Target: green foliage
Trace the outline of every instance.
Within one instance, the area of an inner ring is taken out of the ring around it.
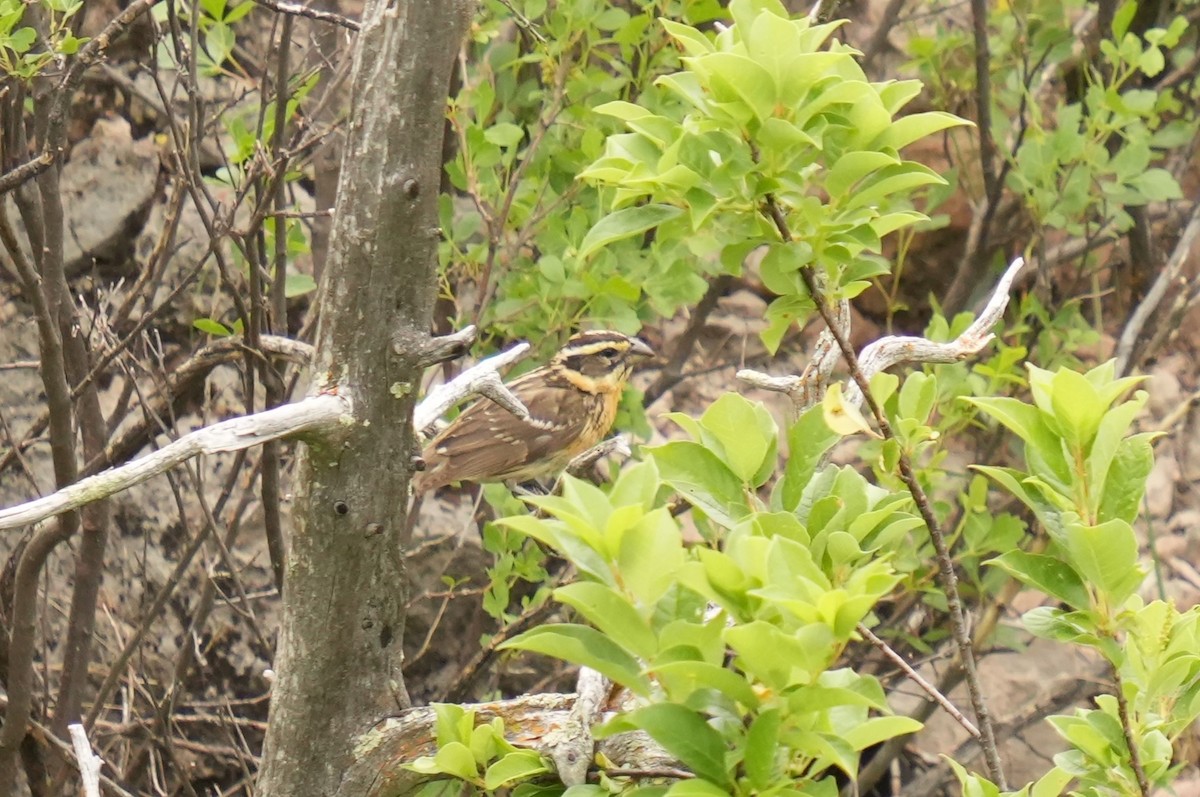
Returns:
[[[606,137],[618,124],[595,109],[612,101],[639,101],[654,109],[671,100],[652,84],[656,77],[678,67],[678,55],[657,19],[661,16],[703,23],[724,13],[715,0],[638,0],[618,8],[600,0],[528,0],[514,4],[540,38],[506,33],[512,16],[505,2],[486,0],[474,29],[471,59],[448,115],[455,137],[455,158],[446,166],[449,180],[462,199],[442,196],[441,223],[445,239],[440,249],[443,296],[454,303],[454,325],[474,322],[500,336],[529,338],[551,346],[584,316],[595,325],[636,333],[644,322],[698,301],[705,288],[704,273],[716,272],[718,264],[698,265],[686,242],[651,235],[659,220],[653,208],[603,220],[601,192],[575,179],[601,152]]]
[[[74,36],[70,21],[83,7],[83,0],[38,0],[35,4],[18,0],[0,0],[0,70],[5,75],[28,81],[41,74],[55,59],[74,54],[88,40]],[[21,24],[30,5],[37,6],[37,12],[45,15],[48,38],[39,47],[35,27]]]
[[[1176,46],[1187,24],[1183,17],[1176,17],[1167,29],[1152,29],[1142,38],[1126,31],[1136,4],[1128,1],[1114,23],[1114,40],[1101,39],[1101,65],[1084,73],[1088,81],[1082,100],[1059,108],[1053,120],[1034,115],[1034,122],[1016,153],[1008,185],[1023,198],[1038,223],[1077,235],[1084,234],[1086,223],[1101,219],[1108,235],[1126,232],[1133,222],[1124,208],[1183,197],[1177,181],[1168,170],[1150,165],[1166,150],[1192,138],[1195,124],[1175,118],[1182,106],[1173,91],[1134,87],[1136,76],[1156,77],[1164,67],[1164,50]]]
[[[1031,633],[1096,649],[1112,663],[1125,709],[1112,696],[1054,725],[1073,746],[1043,778],[1018,793],[1053,797],[1075,782],[1082,793],[1136,792],[1127,736],[1153,785],[1169,781],[1172,743],[1200,711],[1195,615],[1135,596],[1142,577],[1133,525],[1152,460],[1150,435],[1130,433],[1145,396],[1119,401],[1137,380],[1116,380],[1111,363],[1089,371],[1018,369],[1026,357],[1057,367],[1095,335],[1076,302],[1048,308],[1031,296],[1022,301],[1018,343],[1003,342],[985,362],[875,380],[872,389],[896,436],[859,449],[877,478],[822,463],[839,436],[816,407],[781,434],[765,409],[734,394],[723,396],[698,417],[670,415],[687,436],[656,447],[606,489],[565,477],[560,494],[527,499],[538,514],[513,511],[486,531],[505,582],[537,571],[535,542],[571,563],[580,580],[552,591],[569,616],[507,641],[505,648],[542,653],[597,670],[628,690],[637,704],[597,730],[601,735],[644,730],[698,776],[654,794],[836,793],[835,771],[854,774],[866,746],[916,730],[916,722],[891,715],[878,681],[843,665],[859,624],[874,625],[876,606],[900,589],[916,591],[934,610],[944,608],[922,522],[894,471],[905,454],[949,529],[968,597],[986,597],[1014,579],[1058,602],[1025,615]],[[642,2],[602,11],[597,1],[516,4],[548,38],[542,47],[497,37],[494,18],[486,16],[475,35],[480,53],[451,111],[459,149],[449,177],[470,205],[443,200],[445,293],[474,281],[477,301],[456,306],[460,319],[481,319],[503,334],[555,333],[581,316],[625,330],[698,297],[708,275],[740,272],[746,254],[767,244],[758,275],[775,295],[764,340],[771,349],[812,307],[803,268],[832,299],[853,297],[887,269],[881,258],[883,236],[928,222],[915,200],[946,182],[931,169],[901,157],[903,147],[964,122],[945,112],[896,116],[921,90],[918,81],[872,83],[830,24],[790,18],[774,0],[732,0],[727,11],[733,23],[709,29],[715,5]],[[1169,93],[1134,88],[1132,78],[1159,70],[1182,32],[1175,25],[1137,37],[1120,28],[1078,100],[1052,119],[1037,106],[1010,164],[1008,179],[1039,224],[1074,231],[1123,228],[1126,207],[1172,196],[1172,184],[1152,164],[1181,132]],[[942,440],[978,422],[982,411],[1022,440],[1028,471],[988,466],[951,483]],[[995,50],[1005,58],[1031,46],[1058,60],[1070,52],[1066,6],[1035,0],[1047,8],[1020,8],[998,30],[1045,17]],[[1016,516],[989,506],[989,478],[1029,507],[1047,534],[1034,536]],[[1015,79],[997,87],[997,103],[1030,104],[1029,82]],[[972,320],[963,316],[931,323],[931,338],[953,338]],[[688,547],[671,496],[686,502],[699,541]],[[995,785],[959,769],[964,794],[999,795]],[[954,38],[914,46],[933,68]],[[508,612],[507,586],[496,588],[489,610]],[[937,630],[905,641],[927,651],[937,642]],[[623,785],[607,780],[577,793],[619,791]],[[1028,388],[1032,403],[997,396]],[[951,90],[954,58],[938,84]]]
[[[1182,15],[1139,35],[1129,29],[1138,5],[1132,0],[1120,4],[1110,31],[1102,31],[1097,57],[1079,64],[1075,25],[1085,5],[1077,0],[1018,0],[993,6],[988,24],[991,61],[993,137],[1008,162],[1006,186],[1020,197],[1036,228],[1029,248],[1036,250],[1055,232],[1113,238],[1129,230],[1133,223],[1127,209],[1182,196],[1176,178],[1163,167],[1164,156],[1193,140],[1198,124],[1183,88],[1155,84],[1167,70],[1188,61],[1195,43],[1182,41],[1187,25]],[[908,46],[914,63],[938,102],[951,105],[977,91],[968,30],[934,21],[926,28],[915,32]],[[1046,76],[1065,78],[1045,85]],[[1057,92],[1065,86],[1070,97],[1062,98]]]
[[[561,494],[526,499],[541,512],[504,518],[498,525],[531,537],[572,563],[582,580],[555,590],[554,599],[571,608],[583,622],[543,625],[505,643],[506,648],[534,651],[595,668],[645,701],[600,729],[601,736],[640,728],[649,734],[719,793],[748,794],[783,788],[832,788],[831,770],[855,773],[861,750],[882,740],[918,729],[918,722],[890,715],[881,686],[874,678],[835,666],[840,654],[877,603],[902,580],[892,563],[922,524],[910,511],[910,498],[873,487],[852,469],[827,468],[814,472],[811,459],[798,453],[795,473],[808,473],[790,508],[781,508],[783,487],[764,502],[756,492],[773,469],[779,440],[776,426],[761,406],[727,393],[698,420],[675,416],[694,439],[651,448],[649,460],[625,470],[607,491],[566,476]],[[684,548],[680,524],[664,501],[675,488],[709,522],[706,545]],[[798,421],[788,439],[829,441],[829,431],[815,432],[822,416],[816,410]]]
[[[601,220],[587,236],[599,245],[657,226],[657,240],[686,240],[695,255],[719,258],[724,269],[737,274],[749,249],[780,236],[777,212],[785,219],[791,239],[771,244],[761,266],[762,281],[778,298],[772,304],[764,340],[773,351],[788,328],[812,304],[798,270],[811,265],[824,277],[831,298],[853,298],[888,268],[878,257],[883,236],[928,219],[910,205],[913,190],[945,181],[929,168],[902,158],[899,151],[916,140],[966,122],[948,113],[928,112],[893,118],[921,90],[918,81],[870,83],[848,47],[831,37],[841,23],[813,24],[806,18],[790,19],[780,3],[767,0],[733,0],[728,9],[735,23],[714,36],[677,21],[662,22],[681,51],[683,71],[663,76],[655,82],[673,100],[656,113],[642,104],[616,100],[595,109],[622,121],[631,132],[609,136],[602,155],[580,177],[611,189],[615,212]]]
[[[1050,721],[1072,748],[1055,757],[1058,790],[1075,777],[1081,794],[1141,794],[1127,738],[1134,741],[1138,759],[1152,788],[1170,783],[1173,741],[1200,716],[1200,654],[1196,645],[1200,608],[1183,613],[1161,600],[1146,604],[1134,593],[1146,575],[1138,562],[1138,547],[1132,527],[1152,464],[1151,433],[1130,434],[1132,422],[1147,398],[1141,391],[1127,401],[1118,401],[1139,379],[1116,379],[1111,361],[1084,374],[1063,369],[1053,373],[1029,366],[1032,404],[1009,398],[977,398],[971,400],[1022,440],[1028,471],[990,467],[978,468],[1027,505],[1049,535],[1044,551],[1011,550],[990,562],[1029,586],[1055,598],[1063,607],[1043,606],[1025,613],[1024,624],[1035,635],[1094,648],[1112,665],[1119,695],[1100,695],[1094,709],[1079,709],[1073,715],[1052,717]]]
[[[475,713],[451,704],[435,704],[437,752],[432,756],[422,756],[404,768],[436,778],[420,793],[427,794],[440,793],[440,785],[448,781],[455,784],[455,793],[464,794],[461,781],[471,785],[470,794],[480,790],[489,792],[551,772],[551,768],[536,752],[516,748],[504,738],[502,719],[494,718],[486,724],[477,724]]]

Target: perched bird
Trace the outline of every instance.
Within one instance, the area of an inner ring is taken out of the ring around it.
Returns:
[[[414,475],[413,486],[418,494],[460,481],[490,482],[505,481],[527,481],[559,474],[573,458],[593,447],[607,434],[614,421],[623,389],[637,360],[654,356],[653,350],[641,340],[613,331],[585,331],[572,336],[547,365],[536,369],[506,385],[529,410],[529,418],[524,420],[486,398],[473,403],[427,445],[422,455],[427,469]]]

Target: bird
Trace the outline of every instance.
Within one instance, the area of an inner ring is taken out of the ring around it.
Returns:
[[[426,469],[414,474],[413,489],[419,495],[461,481],[522,483],[559,475],[573,459],[602,441],[614,422],[621,395],[636,363],[654,356],[654,352],[644,341],[615,331],[597,330],[578,332],[544,365],[505,385],[529,410],[529,417],[524,419],[486,398],[474,402],[425,446],[422,456]]]

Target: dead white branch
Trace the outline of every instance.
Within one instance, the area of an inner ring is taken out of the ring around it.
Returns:
[[[530,351],[530,344],[523,342],[501,353],[488,358],[467,369],[450,381],[431,390],[415,410],[413,426],[416,431],[423,432],[436,423],[447,410],[473,395],[483,395],[494,401],[522,419],[529,418],[529,412],[522,402],[505,387],[499,373],[525,357]]]
[[[353,764],[338,792],[339,797],[353,795],[373,797],[414,792],[430,777],[404,768],[420,755],[433,755],[436,751],[436,710],[430,706],[405,710],[397,716],[382,721],[360,738]],[[598,696],[595,688],[605,683],[601,678],[589,678],[583,706],[576,708],[580,694],[535,694],[492,703],[464,704],[462,708],[475,713],[477,725],[499,718],[503,721],[505,737],[516,746],[535,750],[560,765],[564,741],[572,737],[571,726],[587,715],[593,725],[612,718],[619,707],[612,704],[613,694]],[[584,773],[592,765],[597,754],[609,763],[608,775],[618,777],[620,769],[661,772],[665,780],[692,776],[681,770],[682,764],[642,731],[636,731],[607,737],[581,748]]]
[[[941,343],[922,338],[905,336],[889,336],[872,343],[864,349],[859,359],[860,367],[868,380],[876,374],[898,364],[909,362],[955,363],[978,354],[994,337],[990,331],[1000,319],[1007,306],[1012,283],[1025,264],[1023,258],[1016,258],[1008,268],[998,283],[989,302],[970,327],[953,341]],[[803,375],[778,377],[752,370],[742,370],[737,373],[737,378],[753,386],[787,394],[798,405],[808,406],[823,393],[823,383],[819,391],[814,389],[814,374],[807,368]],[[856,384],[851,380],[845,391],[847,403],[858,407],[862,402],[862,396]]]
[[[78,723],[72,723],[68,728],[76,758],[78,762],[81,779],[86,797],[100,797],[100,770],[103,762],[99,756],[94,755],[84,727]]]
[[[1187,285],[1188,279],[1183,273],[1197,237],[1200,233],[1200,201],[1193,208],[1190,220],[1165,266],[1159,273],[1153,285],[1132,315],[1121,336],[1116,349],[1116,369],[1118,374],[1125,374],[1137,364],[1133,362],[1134,351],[1148,322],[1154,317],[1167,319],[1168,323],[1158,323],[1152,331],[1156,333],[1169,327],[1169,320],[1174,318],[1176,307],[1160,307],[1169,291],[1174,291],[1177,305],[1179,297],[1188,295]]]
[[[126,490],[199,455],[241,450],[273,440],[313,432],[328,431],[351,419],[353,407],[343,388],[343,395],[323,394],[252,415],[234,418],[192,432],[148,455],[82,480],[50,495],[0,511],[0,531],[22,527]],[[430,426],[451,407],[472,395],[484,395],[520,417],[528,418],[528,410],[504,385],[498,373],[529,354],[529,343],[521,343],[470,368],[454,379],[430,392],[415,410],[414,428],[422,430]],[[311,348],[299,343],[293,350],[298,357],[311,356]]]
[[[624,434],[618,434],[599,443],[571,460],[566,467],[566,472],[580,478],[585,478],[589,472],[600,460],[615,456],[623,460],[630,458],[632,454],[629,435]]]
[[[123,491],[199,455],[242,450],[268,441],[310,432],[331,429],[351,416],[352,406],[349,396],[322,394],[252,415],[234,418],[192,432],[146,456],[79,481],[48,496],[0,511],[0,530],[22,527]]]
[[[547,734],[544,742],[561,781],[568,787],[585,784],[588,770],[594,758],[595,742],[591,729],[603,712],[605,701],[613,684],[598,672],[588,667],[582,667],[578,673],[576,699],[563,726]]]

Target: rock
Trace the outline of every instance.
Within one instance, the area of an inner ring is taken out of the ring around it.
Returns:
[[[156,146],[151,138],[133,141],[128,122],[120,118],[105,118],[97,121],[88,137],[75,146],[61,173],[61,191],[64,215],[64,265],[68,278],[83,273],[98,265],[120,270],[130,254],[129,243],[140,228],[157,190],[160,163]],[[18,234],[28,257],[30,253],[23,230]],[[10,217],[19,225],[20,215],[10,208]]]
[[[1177,409],[1184,398],[1178,375],[1186,366],[1177,361],[1181,358],[1174,356],[1162,359],[1156,366],[1150,378],[1144,386],[1148,394],[1148,410],[1154,418],[1162,419]]]
[[[1180,480],[1181,470],[1175,455],[1175,447],[1168,441],[1164,441],[1156,452],[1156,462],[1147,480],[1144,504],[1147,516],[1155,518],[1169,518],[1174,503],[1176,483]]]

